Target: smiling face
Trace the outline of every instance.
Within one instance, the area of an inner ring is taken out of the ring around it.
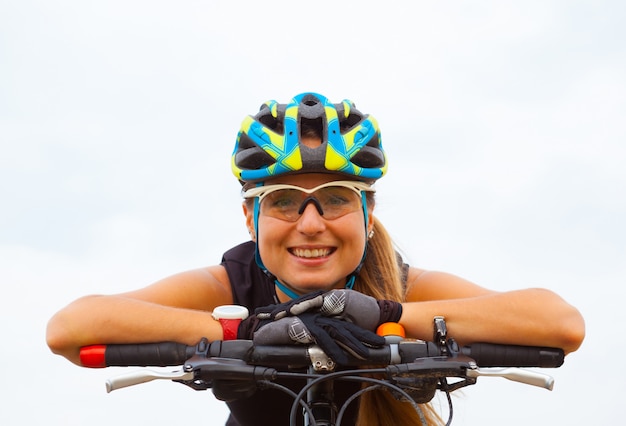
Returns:
[[[320,289],[343,288],[347,276],[357,268],[364,253],[366,241],[365,221],[362,209],[350,212],[335,219],[327,220],[321,215],[314,203],[307,203],[299,219],[292,222],[259,213],[258,221],[258,249],[265,267],[281,282],[301,294]],[[268,180],[265,185],[284,183],[309,189],[328,182],[346,179],[332,174],[302,174]],[[249,204],[244,203],[244,211],[248,228],[254,230],[253,210]],[[374,221],[368,207],[368,227],[372,227]]]

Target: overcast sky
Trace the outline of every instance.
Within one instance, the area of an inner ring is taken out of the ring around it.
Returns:
[[[46,321],[63,306],[84,294],[125,292],[182,270],[218,263],[222,252],[247,238],[240,206],[239,185],[229,172],[230,155],[241,120],[271,98],[283,103],[302,91],[317,91],[338,102],[347,97],[378,119],[390,160],[389,174],[378,183],[378,215],[412,264],[423,268],[449,271],[497,291],[535,286],[551,288],[580,309],[587,321],[587,339],[562,368],[548,371],[557,381],[553,392],[486,377],[455,399],[456,425],[609,424],[617,421],[624,391],[614,363],[626,349],[621,328],[626,322],[623,299],[626,294],[626,58],[625,3],[620,1],[326,1],[306,2],[272,1],[68,1],[0,0],[0,268],[5,294],[0,298],[1,364],[3,370],[1,424],[95,425],[169,424],[175,421],[222,425],[227,411],[209,392],[195,392],[177,384],[159,382],[106,394],[104,382],[122,369],[90,370],[79,368],[48,351],[44,340]]]

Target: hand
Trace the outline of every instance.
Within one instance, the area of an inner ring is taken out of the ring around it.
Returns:
[[[388,300],[377,300],[372,297],[353,290],[333,290],[326,292],[320,291],[309,294],[282,304],[272,305],[258,309],[254,312],[261,319],[277,320],[287,316],[296,316],[306,312],[318,312],[327,317],[337,317],[351,322],[365,329],[373,331],[381,324],[387,322],[398,322],[402,313],[402,307],[400,303]]]
[[[352,323],[335,317],[327,317],[318,312],[306,312],[296,316],[283,317],[275,321],[268,320],[254,321],[259,327],[251,333],[254,344],[265,345],[306,344],[317,344],[331,359],[340,364],[346,364],[348,360],[347,353],[360,359],[368,359],[370,347],[380,347],[385,343],[385,339],[368,330],[363,329]]]

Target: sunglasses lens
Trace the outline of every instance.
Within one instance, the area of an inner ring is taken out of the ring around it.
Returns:
[[[265,195],[261,203],[260,208],[261,214],[289,221],[296,221],[305,207],[307,207],[302,204],[316,201],[316,206],[321,207],[322,213],[324,218],[330,220],[338,218],[349,213],[361,210],[361,199],[359,194],[350,188],[339,186],[330,186],[319,189],[311,194],[295,189],[279,189],[271,192]]]

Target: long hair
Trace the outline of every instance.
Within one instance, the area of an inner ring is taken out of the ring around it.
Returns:
[[[403,282],[403,273],[397,252],[389,234],[378,220],[374,220],[374,233],[367,246],[367,254],[363,266],[355,283],[355,290],[379,299],[393,300],[399,302],[405,301],[405,286]],[[365,393],[361,396],[356,426],[415,425],[424,425],[419,414],[410,403],[398,400],[389,391],[382,389],[376,389]],[[429,426],[443,425],[443,422],[430,403],[419,405],[424,418]]]

